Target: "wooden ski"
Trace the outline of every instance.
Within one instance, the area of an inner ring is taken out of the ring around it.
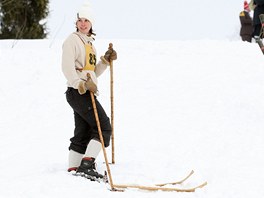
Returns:
[[[262,40],[262,39],[264,36],[264,14],[260,14],[259,17],[261,24],[261,28],[259,37],[255,38],[255,39],[261,50],[264,55],[264,46]]]
[[[179,181],[173,182],[164,183],[160,184],[156,184],[156,186],[158,186],[162,187],[166,185],[174,185],[181,184],[189,178],[194,172],[193,169],[185,178]]]
[[[207,185],[207,182],[205,182],[197,186],[190,188],[179,188],[165,187],[163,186],[170,185],[177,185],[181,184],[187,180],[192,174],[193,176],[194,171],[192,170],[186,177],[181,180],[174,182],[170,182],[166,183],[156,184],[155,186],[151,186],[135,185],[128,185],[130,184],[124,185],[118,185],[114,184],[114,188],[131,188],[143,190],[152,191],[168,191],[185,192],[195,192],[196,189],[201,188]]]
[[[196,189],[201,188],[202,188],[207,185],[207,182],[205,182],[200,185],[196,186],[192,188],[170,188],[155,186],[149,186],[133,185],[120,185],[114,184],[114,188],[131,188],[143,190],[150,191],[165,191],[174,192],[172,191],[177,192],[195,192]]]
[[[264,46],[261,38],[257,38],[255,39],[257,43],[258,44],[260,49],[264,55]]]

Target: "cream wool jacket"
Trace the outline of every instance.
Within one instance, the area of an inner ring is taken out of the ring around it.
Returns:
[[[85,70],[81,71],[75,69],[79,69],[83,68],[85,66],[86,58],[85,59],[86,54],[85,47],[83,42],[87,43],[90,42],[92,43],[93,39],[84,34],[83,34],[79,32],[73,32],[64,42],[62,48],[62,70],[67,80],[67,83],[68,87],[71,87],[75,89],[78,89],[79,82],[83,80],[87,80],[87,73],[90,73],[92,79],[95,84],[97,85],[97,77],[101,75],[106,69],[107,65],[102,62],[101,60],[97,63],[95,67],[95,71],[89,71]],[[92,46],[95,53],[96,55],[96,51],[93,45]],[[98,56],[97,59],[99,59]]]

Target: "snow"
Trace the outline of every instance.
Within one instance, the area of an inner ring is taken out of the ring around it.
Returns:
[[[79,197],[143,197],[176,197],[183,198],[198,197],[207,198],[252,197],[259,198],[264,196],[263,180],[264,122],[264,77],[263,56],[256,43],[248,43],[240,41],[218,40],[160,41],[134,40],[109,40],[99,39],[94,42],[99,55],[105,52],[109,42],[113,42],[114,46],[118,53],[118,60],[114,62],[115,140],[116,165],[110,165],[114,184],[130,184],[149,185],[181,179],[194,169],[195,174],[179,188],[191,187],[207,181],[208,185],[194,193],[160,192],[152,192],[130,189],[122,193],[109,191],[107,186],[74,176],[66,172],[69,141],[73,133],[73,113],[65,98],[66,82],[61,70],[61,47],[63,40],[0,40],[0,47],[0,110],[0,198],[53,198],[62,197],[66,198]],[[110,117],[110,73],[108,69],[99,79],[100,94],[98,98]],[[96,161],[100,173],[106,169],[102,152]],[[107,148],[108,160],[111,161],[111,147]]]

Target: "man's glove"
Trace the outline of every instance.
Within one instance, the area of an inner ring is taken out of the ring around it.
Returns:
[[[117,54],[115,50],[113,48],[113,44],[111,43],[110,42],[108,50],[106,51],[105,55],[100,57],[103,63],[108,64],[106,65],[110,65],[110,62],[117,59]]]
[[[80,81],[80,82],[78,86],[78,91],[80,95],[81,95],[85,94],[87,90],[92,91],[90,92],[96,93],[97,91],[97,87],[96,85],[92,80],[89,74],[87,74],[87,81]]]

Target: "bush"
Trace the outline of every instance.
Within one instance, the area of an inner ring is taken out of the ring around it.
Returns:
[[[49,13],[48,6],[49,0],[18,0],[20,1],[14,0],[0,0],[0,39],[41,39],[46,38],[47,35],[45,18],[47,17]]]

